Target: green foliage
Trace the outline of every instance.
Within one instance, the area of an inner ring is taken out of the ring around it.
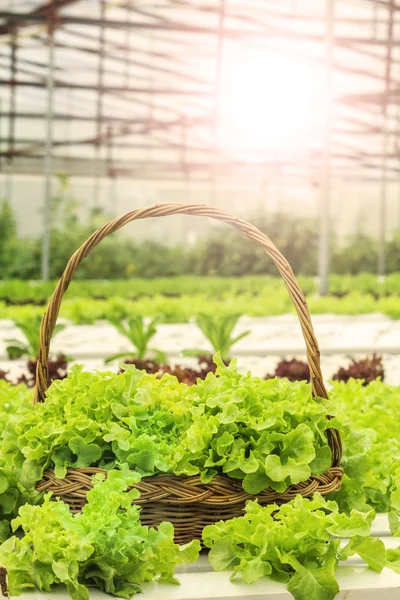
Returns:
[[[123,320],[132,315],[147,317],[158,316],[161,323],[188,322],[194,316],[202,313],[218,318],[237,313],[253,316],[270,316],[284,314],[295,310],[282,280],[277,277],[218,278],[213,277],[176,277],[151,280],[138,278],[110,281],[73,281],[61,306],[61,316],[79,324],[93,323],[101,319]],[[382,283],[378,283],[374,276],[367,274],[351,277],[332,276],[330,282],[332,295],[320,298],[316,294],[316,284],[312,278],[300,277],[299,284],[308,296],[308,304],[312,314],[366,314],[378,311],[394,319],[400,318],[400,275],[392,274]],[[46,304],[57,282],[26,282],[14,280],[0,282],[0,309],[2,317],[17,320],[29,320],[42,315],[43,309],[32,305]]]
[[[385,284],[381,283],[374,274],[368,273],[362,271],[352,275],[341,274],[340,276],[333,274],[329,277],[329,288],[330,294],[340,298],[354,292],[364,295],[372,295],[375,297],[380,297],[385,295],[388,293],[395,293],[395,290],[400,293],[400,280],[397,275],[391,275],[387,277],[386,282],[390,281],[391,279],[394,284],[397,279],[397,282],[390,292],[385,288]]]
[[[201,242],[191,249],[192,261],[192,272],[201,275],[237,276],[241,277],[250,274],[267,274],[276,275],[277,271],[273,262],[262,249],[235,231],[225,226],[219,226],[217,232],[208,239]],[[275,213],[268,214],[262,212],[247,216],[248,221],[257,227],[269,237],[288,260],[295,272],[300,272],[307,275],[315,273],[318,241],[318,229],[312,219],[293,217],[287,214]]]
[[[148,347],[150,340],[154,337],[157,332],[157,326],[158,318],[151,319],[147,326],[143,317],[136,315],[131,315],[125,320],[121,320],[115,317],[109,317],[109,321],[124,337],[128,339],[134,348],[133,352],[118,353],[107,358],[105,362],[107,364],[117,359],[124,358],[136,358],[140,360],[144,359],[150,351],[154,359],[159,362],[166,362],[167,358],[165,354],[160,350]]]
[[[9,521],[17,514],[17,509],[28,501],[34,501],[35,493],[27,494],[26,492],[18,482],[16,476],[6,467],[6,463],[0,456],[0,543],[9,537],[10,529]],[[33,400],[32,393],[25,385],[13,385],[3,380],[0,380],[0,435],[6,425],[16,418],[17,411],[21,408],[30,406]]]
[[[8,422],[3,431],[0,452],[0,540],[9,537],[9,521],[20,511],[14,527],[22,526],[26,537],[8,539],[0,549],[0,563],[8,567],[14,596],[35,585],[47,592],[53,583],[65,582],[73,599],[87,599],[87,585],[96,585],[107,592],[127,598],[138,591],[142,582],[159,576],[173,582],[173,567],[185,558],[195,560],[199,548],[195,544],[183,551],[173,544],[171,524],[163,524],[156,531],[140,526],[138,508],[130,507],[136,492],[124,492],[142,475],[168,472],[183,476],[200,474],[202,481],[209,481],[219,472],[241,480],[246,491],[256,494],[267,486],[279,491],[329,468],[331,456],[324,433],[328,424],[342,431],[345,474],[341,491],[332,495],[333,502],[316,495],[310,500],[297,497],[287,505],[262,508],[255,502],[248,502],[244,516],[204,528],[203,536],[213,569],[228,570],[248,584],[264,576],[286,583],[295,600],[332,600],[338,592],[335,571],[337,563],[356,553],[373,569],[380,572],[385,565],[400,573],[400,549],[385,550],[382,541],[369,537],[374,511],[388,512],[392,534],[400,536],[400,429],[396,426],[400,405],[400,389],[376,381],[363,388],[362,382],[333,383],[330,401],[311,399],[310,385],[282,380],[265,380],[237,373],[234,363],[227,367],[217,357],[218,371],[192,387],[179,384],[175,378],[165,374],[161,379],[129,367],[125,373],[87,373],[75,366],[66,380],[52,383],[45,403],[32,407],[29,393],[21,386],[14,388],[0,381],[0,409]],[[42,507],[34,506],[39,499],[32,489],[46,467],[55,468],[57,476],[63,478],[68,467],[83,467],[96,464],[111,470],[107,481],[96,485],[81,516],[73,517],[64,504],[46,499]],[[111,469],[124,464],[122,473]],[[327,422],[326,414],[337,415]]]
[[[13,385],[1,379],[0,380],[0,433],[7,423],[8,420],[14,418],[16,413],[20,407],[27,406],[33,399],[32,392],[27,389],[25,385]]]
[[[387,243],[387,255],[386,259],[387,265],[387,271],[390,273],[400,273],[400,233],[398,230],[393,236]]]
[[[32,490],[28,493],[21,485],[14,473],[4,466],[1,466],[0,460],[0,544],[10,536],[10,522],[17,514],[19,508],[28,502],[33,503],[37,500],[38,495]]]
[[[234,360],[228,368],[217,357],[218,370],[193,386],[181,385],[174,376],[164,375],[161,379],[129,366],[125,373],[89,373],[76,366],[72,368],[67,379],[53,382],[42,405],[24,407],[3,431],[1,455],[25,487],[30,488],[41,476],[45,467],[54,467],[58,478],[65,477],[67,467],[99,466],[112,469],[116,464],[125,463],[142,474],[169,473],[188,476],[200,474],[202,481],[210,481],[218,472],[243,480],[243,488],[250,493],[257,493],[268,486],[282,492],[292,483],[298,483],[313,474],[320,474],[330,467],[331,455],[324,432],[328,426],[329,403],[312,399],[309,385],[281,380],[267,380],[237,373]]]
[[[332,501],[327,501],[318,493],[310,500],[299,496],[280,507],[275,504],[261,508],[257,502],[247,502],[244,516],[207,526],[203,529],[203,540],[210,549],[209,562],[216,571],[231,570],[233,580],[239,573],[244,583],[252,583],[264,576],[288,584],[288,590],[296,600],[333,600],[340,591],[334,573],[339,561],[358,553],[369,566],[377,572],[381,572],[386,562],[384,543],[376,538],[370,538],[370,526],[375,515],[373,510],[363,513],[353,510],[349,516],[339,512],[337,504]],[[340,538],[350,538],[342,548]]]
[[[10,203],[3,199],[0,203],[0,239],[3,246],[8,242],[16,237],[16,223],[15,219]]]
[[[177,298],[167,298],[160,296],[149,298],[144,297],[134,301],[118,299],[112,299],[104,301],[76,300],[66,300],[61,307],[61,316],[79,324],[93,323],[97,320],[113,317],[118,310],[121,315],[136,314],[146,317],[159,316],[160,322],[167,323],[187,322],[196,314],[205,313],[211,316],[220,316],[234,312],[256,317],[286,314],[294,311],[292,303],[286,291],[282,290],[269,297],[259,296],[255,297],[244,294],[220,300],[201,295],[185,296]],[[370,296],[353,293],[343,298],[325,297],[312,297],[307,300],[311,314],[332,314],[347,315],[370,314],[374,312],[379,312],[395,319],[400,318],[400,303],[398,297],[388,297],[375,300]],[[29,315],[33,307],[10,307],[3,310],[3,314],[9,318],[14,318],[20,315]]]
[[[241,277],[249,275],[277,275],[276,267],[262,249],[239,233],[224,225],[218,225],[217,229],[206,239],[201,240],[193,247],[185,245],[173,247],[163,244],[156,240],[138,243],[123,233],[106,238],[91,253],[90,259],[83,262],[76,274],[76,279],[123,279],[135,275],[145,278],[186,275],[228,276]],[[57,188],[51,202],[50,261],[50,273],[53,278],[60,277],[69,259],[75,251],[94,231],[108,220],[107,214],[98,209],[90,211],[83,223],[79,214],[79,200],[72,195],[68,177],[59,174]],[[315,275],[317,270],[318,225],[314,219],[282,213],[259,211],[245,217],[267,235],[288,260],[296,274]],[[17,236],[15,218],[10,204],[4,200],[0,205],[0,275],[7,278],[40,279],[41,238],[21,238]],[[336,241],[332,246],[331,268],[333,273],[340,274],[375,273],[377,266],[378,243],[360,229],[341,244]],[[393,238],[387,242],[386,252],[388,272],[400,271],[399,254],[400,234],[396,231]]]
[[[134,273],[140,277],[146,278],[165,277],[175,277],[184,274],[192,274],[191,257],[185,248],[180,246],[172,247],[153,241],[145,241],[135,244],[128,257],[131,271],[127,271],[127,275]],[[127,241],[125,238],[124,242],[126,245]]]
[[[352,379],[347,382],[333,382],[333,388],[330,394],[330,398],[340,419],[344,452],[343,465],[345,473],[341,491],[332,496],[339,504],[342,510],[348,511],[355,507],[362,510],[367,506],[372,507],[378,512],[387,512],[392,508],[400,513],[400,426],[398,417],[400,409],[400,388],[374,381],[364,388],[361,381]]]
[[[21,331],[25,338],[25,343],[17,339],[6,339],[7,347],[5,348],[10,359],[16,359],[25,356],[33,360],[34,360],[38,357],[40,341],[39,333],[41,321],[42,319],[38,314],[33,317],[28,319],[23,319],[17,320],[15,324]],[[54,331],[54,335],[62,331],[66,326],[62,324],[56,324]]]
[[[74,279],[67,292],[66,299],[93,299],[102,300],[116,298],[128,300],[162,296],[167,298],[194,295],[208,296],[222,300],[228,297],[243,295],[250,297],[262,295],[266,297],[277,292],[281,296],[282,292],[286,292],[283,281],[279,277],[265,276],[251,276],[239,278],[202,277],[192,276],[181,276],[177,277],[162,277],[154,279],[148,279],[141,277],[136,277],[125,280],[78,280]],[[49,282],[13,280],[2,280],[0,284],[0,299],[9,304],[45,304],[53,292],[57,282],[56,280]],[[305,293],[316,293],[316,285],[313,279],[309,277],[300,277],[299,282]],[[347,288],[354,283],[353,279],[347,282]],[[400,291],[400,280],[397,285]]]
[[[356,275],[360,273],[375,273],[377,269],[378,245],[377,241],[361,231],[352,235],[347,239],[346,244],[335,247],[333,251],[333,255],[331,260],[332,270],[337,274],[349,274]]]
[[[15,537],[8,539],[0,548],[0,563],[8,569],[11,596],[18,596],[27,589],[37,586],[41,592],[48,592],[53,584],[64,583],[73,600],[89,600],[89,593],[87,587],[95,585],[106,592],[119,597],[128,598],[141,591],[140,584],[158,578],[175,584],[174,569],[176,565],[197,560],[199,549],[199,541],[193,541],[188,545],[180,547],[173,542],[173,526],[165,521],[156,529],[142,526],[139,520],[139,508],[131,503],[140,495],[135,489],[127,491],[129,487],[137,483],[140,477],[125,468],[121,471],[111,471],[105,481],[98,480],[94,487],[87,495],[88,503],[79,515],[73,516],[67,505],[61,502],[51,502],[49,493],[41,506],[26,505],[20,508],[18,517],[13,522],[13,528],[22,527],[25,535],[22,539]]]
[[[235,337],[231,336],[242,314],[230,314],[217,316],[204,313],[199,313],[196,318],[196,323],[203,333],[206,338],[210,343],[212,348],[213,354],[220,353],[222,360],[227,361],[230,357],[230,353],[232,346],[245,337],[250,334],[250,331],[243,332]],[[186,356],[200,356],[204,354],[204,350],[198,349],[189,349],[182,352]]]
[[[9,263],[12,259],[12,250],[15,245],[17,237],[15,217],[14,217],[12,209],[10,205],[5,199],[0,202],[0,273],[2,274],[7,273]]]

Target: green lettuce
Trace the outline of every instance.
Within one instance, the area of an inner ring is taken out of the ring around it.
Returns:
[[[21,407],[25,407],[32,403],[33,399],[32,391],[27,388],[25,384],[14,385],[0,378],[0,434],[10,419],[14,418],[16,413]]]
[[[127,365],[125,373],[99,372],[84,372],[80,366],[72,368],[67,379],[53,382],[47,393],[46,401],[36,406],[25,406],[8,424],[2,434],[0,455],[26,488],[32,487],[41,477],[45,468],[54,468],[57,477],[63,478],[69,467],[97,466],[110,469],[124,462],[143,476],[165,473],[188,476],[199,475],[204,482],[210,481],[217,473],[223,473],[243,481],[243,489],[255,495],[267,486],[282,492],[290,485],[305,480],[312,474],[320,474],[330,467],[331,455],[326,436],[327,416],[332,408],[329,402],[311,398],[310,386],[305,383],[263,379],[238,373],[235,361],[226,367],[217,355],[217,372],[191,386],[180,383],[171,374],[158,378]]]
[[[89,600],[88,586],[96,586],[108,593],[124,598],[129,598],[141,591],[140,584],[155,578],[175,583],[174,570],[176,565],[197,560],[201,544],[197,540],[181,547],[173,542],[173,525],[165,521],[156,529],[140,525],[140,508],[132,504],[139,494],[136,489],[127,490],[140,479],[140,475],[130,472],[126,466],[120,471],[110,471],[105,482],[98,476],[94,487],[87,495],[88,503],[78,515],[73,515],[62,501],[52,502],[49,493],[41,506],[26,505],[20,508],[19,515],[12,523],[14,531],[21,526],[24,533],[22,539],[13,536],[0,546],[0,563],[8,569],[10,592],[11,596],[18,596],[27,589],[36,587],[47,593],[55,583],[65,583],[72,600]]]
[[[369,506],[374,508],[377,512],[394,512],[400,515],[400,388],[375,381],[364,387],[361,381],[351,379],[346,383],[334,381],[330,396],[335,412],[339,417],[343,444],[343,460],[344,474],[341,491],[331,496],[338,502],[341,509],[348,512],[353,508],[364,510]],[[395,526],[395,513],[390,519]]]
[[[0,543],[7,539],[11,533],[10,524],[11,519],[16,516],[19,507],[29,501],[35,503],[37,495],[32,491],[28,494],[17,479],[16,475],[7,468],[6,463],[0,456]],[[29,406],[33,402],[32,390],[28,390],[24,384],[19,385],[15,385],[0,379],[0,434],[9,422],[15,419],[19,409]]]
[[[289,590],[296,600],[332,600],[340,592],[335,576],[335,569],[340,561],[356,553],[375,571],[380,572],[386,564],[385,547],[381,540],[370,537],[370,526],[375,516],[373,509],[366,513],[353,510],[349,516],[340,512],[336,502],[326,500],[318,493],[311,499],[306,499],[298,495],[295,499],[280,507],[275,504],[263,508],[255,501],[247,502],[244,516],[207,526],[203,531],[203,541],[209,549],[209,561],[214,570],[220,571],[227,570],[232,571],[231,580],[240,575],[244,582],[250,584],[263,577],[286,583]],[[345,537],[347,542],[340,543]]]

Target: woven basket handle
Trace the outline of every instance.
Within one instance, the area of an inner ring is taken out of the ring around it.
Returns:
[[[320,354],[318,344],[314,332],[306,300],[287,261],[267,236],[258,229],[245,221],[219,209],[205,205],[173,204],[160,204],[150,207],[131,211],[122,216],[110,221],[92,234],[88,239],[73,255],[69,261],[56,287],[42,321],[40,331],[40,343],[36,374],[36,385],[34,397],[34,403],[45,401],[45,393],[49,386],[48,369],[48,359],[50,342],[58,316],[63,295],[68,288],[74,274],[80,263],[98,243],[110,234],[118,230],[128,223],[140,219],[180,214],[184,214],[208,217],[228,223],[240,231],[246,236],[260,245],[273,260],[283,279],[294,304],[300,323],[306,346],[307,358],[310,371],[313,395],[318,397],[327,398],[327,394],[323,381],[320,365]]]

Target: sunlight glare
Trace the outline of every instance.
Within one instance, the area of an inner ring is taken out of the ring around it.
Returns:
[[[306,149],[312,141],[320,141],[323,128],[323,92],[324,84],[322,68],[305,60],[271,53],[262,57],[258,56],[236,61],[224,61],[222,68],[219,97],[218,145],[221,149],[248,150],[261,150],[298,152]]]

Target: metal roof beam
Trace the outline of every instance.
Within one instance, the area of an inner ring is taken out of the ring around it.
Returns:
[[[83,26],[106,26],[110,28],[123,29],[129,27],[130,29],[170,31],[189,33],[194,33],[204,35],[218,35],[218,27],[209,27],[194,25],[190,23],[181,23],[172,21],[155,23],[145,22],[128,22],[125,20],[107,19],[103,20],[94,18],[63,15],[59,17],[60,22],[64,24],[77,24]],[[295,39],[323,42],[324,36],[320,34],[302,33],[290,31],[283,32],[275,29],[264,31],[249,29],[244,29],[224,28],[224,37],[231,38],[260,37],[267,38],[272,36],[277,37],[281,37],[285,34]],[[20,21],[26,24],[28,20],[45,23],[47,19],[46,15],[27,15],[24,13],[12,13],[0,11],[0,18],[7,18],[11,25],[16,24]],[[334,41],[339,44],[344,43],[352,43],[372,45],[381,45],[386,46],[386,39],[377,39],[370,37],[346,36],[336,35]],[[400,39],[395,44],[400,46]],[[2,34],[2,28],[0,25],[0,34]]]
[[[100,91],[104,93],[111,92],[122,92],[140,94],[180,95],[187,96],[210,96],[211,92],[203,90],[190,90],[182,88],[154,88],[140,87],[127,87],[120,85],[106,85],[99,87],[93,84],[78,84],[61,81],[54,82],[58,89],[69,89],[85,91]],[[10,85],[24,87],[30,87],[44,89],[46,84],[38,81],[20,80],[4,79],[0,79],[0,85]]]

